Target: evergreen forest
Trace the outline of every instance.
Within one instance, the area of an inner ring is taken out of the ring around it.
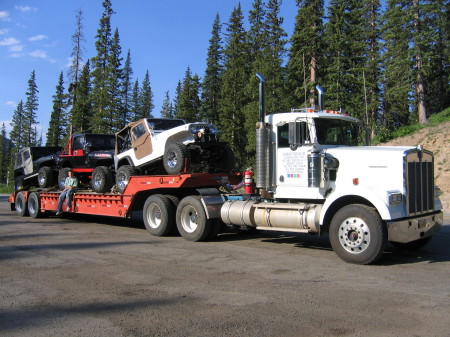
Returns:
[[[255,73],[262,73],[266,80],[266,113],[286,112],[293,108],[310,107],[318,104],[314,86],[320,84],[326,91],[325,108],[335,110],[343,109],[354,117],[359,118],[372,139],[385,140],[400,127],[417,123],[426,124],[430,116],[450,107],[450,0],[328,0],[325,4],[324,0],[296,0],[297,8],[294,31],[284,32],[280,10],[283,0],[252,0],[252,9],[245,14],[238,3],[227,20],[222,21],[218,14],[212,24],[204,74],[200,76],[187,67],[183,78],[178,81],[174,98],[166,91],[162,107],[155,107],[150,79],[151,69],[143,76],[142,82],[133,79],[131,50],[124,52],[121,47],[119,28],[112,28],[111,19],[114,14],[112,0],[104,0],[95,42],[96,56],[84,56],[83,11],[79,10],[75,16],[76,29],[72,37],[72,62],[68,74],[61,72],[57,78],[50,121],[44,142],[37,130],[38,88],[35,71],[31,71],[25,98],[18,103],[12,118],[12,129],[8,137],[3,124],[0,136],[0,183],[4,183],[12,172],[12,159],[17,151],[26,146],[64,146],[70,130],[99,133],[117,132],[131,121],[146,117],[181,118],[188,122],[207,121],[217,125],[222,132],[221,137],[229,142],[235,152],[239,170],[253,164],[255,151],[255,124],[258,118],[258,80]]]

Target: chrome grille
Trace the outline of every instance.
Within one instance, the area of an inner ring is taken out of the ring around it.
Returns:
[[[406,155],[406,185],[407,207],[407,211],[408,215],[414,215],[426,213],[434,210],[434,164],[433,155],[427,151],[414,150]]]

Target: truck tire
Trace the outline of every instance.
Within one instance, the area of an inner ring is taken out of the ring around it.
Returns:
[[[116,182],[117,188],[120,193],[123,193],[128,184],[130,177],[136,174],[135,170],[132,166],[128,165],[124,165],[120,167],[119,168],[116,173]]]
[[[52,168],[47,166],[44,166],[39,169],[38,174],[38,185],[42,188],[47,188],[52,186],[53,184],[53,172]]]
[[[148,197],[144,205],[143,212],[143,218],[146,229],[154,236],[164,236],[168,235],[172,232],[174,225],[174,216],[175,210],[170,200],[163,195],[158,194]]]
[[[27,201],[23,193],[24,192],[19,192],[16,194],[15,201],[15,208],[18,215],[22,217],[28,215]]]
[[[28,205],[28,211],[29,215],[33,218],[37,218],[42,217],[42,212],[40,212],[40,198],[38,193],[29,193],[27,205]]]
[[[181,200],[177,208],[176,217],[177,228],[182,237],[190,241],[201,241],[207,238],[211,229],[211,221],[207,219],[204,208],[199,196],[187,196]]]
[[[92,173],[91,182],[91,186],[93,191],[99,193],[106,193],[110,191],[113,185],[113,176],[111,171],[108,167],[104,166],[98,166],[100,167],[96,167]]]
[[[369,264],[374,262],[380,258],[385,249],[387,242],[387,230],[380,217],[374,208],[360,204],[346,205],[338,211],[336,213],[331,220],[329,234],[331,245],[336,254],[343,260],[350,263],[361,264]]]
[[[169,174],[177,174],[181,173],[184,169],[188,170],[190,162],[190,154],[187,148],[184,144],[178,143],[170,143],[166,148],[163,157],[163,163],[165,171]]]
[[[70,168],[63,168],[59,170],[58,177],[58,187],[60,190],[64,190],[65,182],[65,180],[68,176],[68,172],[72,169]]]
[[[24,176],[22,175],[15,177],[14,182],[15,186],[15,190],[20,190],[24,188]]]
[[[415,251],[419,250],[429,243],[431,241],[432,237],[430,237],[432,236],[420,239],[411,242],[405,243],[394,242],[390,242],[393,246],[399,249],[407,251]]]
[[[180,202],[180,200],[177,196],[171,195],[163,195],[167,198],[168,198],[172,205],[173,213],[175,214],[177,208]],[[172,228],[171,235],[179,235],[179,233],[176,225],[175,225],[173,225]],[[174,219],[174,224],[175,224],[175,217]]]

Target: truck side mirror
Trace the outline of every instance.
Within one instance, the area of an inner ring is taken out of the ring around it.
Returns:
[[[90,149],[92,145],[90,142],[86,142],[83,147],[83,149],[86,153],[90,152]]]

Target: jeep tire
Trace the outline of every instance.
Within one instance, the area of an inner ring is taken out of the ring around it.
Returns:
[[[99,193],[106,193],[110,191],[112,186],[113,186],[113,176],[111,171],[108,167],[104,166],[100,166],[95,168],[93,172],[92,171],[91,186],[93,191]]]
[[[51,167],[47,166],[44,166],[39,169],[38,174],[38,181],[39,187],[43,188],[47,188],[52,186],[53,184],[53,171]]]
[[[185,144],[179,143],[172,143],[167,145],[166,149],[163,156],[163,163],[165,171],[169,174],[179,174],[184,170],[188,170],[190,162],[190,154]]]
[[[129,182],[130,177],[136,174],[135,170],[132,166],[128,165],[124,165],[120,167],[119,168],[116,173],[116,182],[117,188],[120,193],[123,193]]]
[[[64,190],[65,186],[65,180],[68,176],[68,172],[72,170],[71,168],[67,168],[67,167],[59,170],[58,179],[58,187],[60,190]]]

